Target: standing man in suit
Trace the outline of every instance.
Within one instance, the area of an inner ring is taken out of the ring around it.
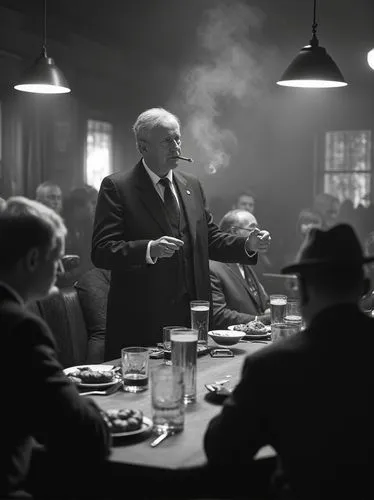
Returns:
[[[216,467],[235,464],[235,477],[241,477],[240,470],[247,471],[253,458],[262,446],[271,445],[278,454],[280,468],[276,485],[279,495],[274,498],[311,500],[350,499],[374,498],[374,489],[372,480],[374,439],[373,425],[374,407],[372,400],[374,389],[374,376],[372,366],[374,347],[374,321],[359,310],[359,300],[367,288],[363,265],[374,260],[374,256],[364,257],[358,238],[350,226],[341,224],[326,231],[312,228],[302,248],[298,262],[283,269],[284,273],[298,273],[302,314],[307,326],[306,330],[264,348],[247,357],[240,382],[225,402],[222,412],[210,422],[205,437],[205,450],[210,464]]]
[[[188,326],[190,322],[189,301],[195,299],[210,300],[210,290],[208,258],[229,262],[256,263],[258,252],[266,251],[271,240],[268,231],[256,231],[248,237],[239,237],[221,232],[215,224],[207,207],[203,190],[196,177],[175,170],[181,160],[181,132],[178,118],[162,108],[153,108],[142,113],[137,119],[133,127],[138,150],[142,158],[130,171],[113,174],[103,179],[99,194],[93,233],[92,258],[94,265],[111,271],[111,280],[108,301],[106,341],[106,359],[119,357],[122,347],[132,345],[153,345],[162,340],[162,327],[169,324],[184,324]]]
[[[212,306],[213,328],[218,329],[225,329],[230,325],[247,323],[256,317],[266,325],[270,323],[269,299],[252,266],[233,263],[223,263],[211,260],[209,264],[212,295]],[[229,212],[222,218],[219,227],[224,232],[240,236],[247,236],[258,227],[257,221],[254,215],[245,210],[237,209]]]
[[[84,479],[102,465],[109,452],[110,438],[108,428],[98,407],[90,400],[81,397],[76,388],[64,374],[56,356],[54,339],[46,324],[26,308],[27,302],[45,297],[55,283],[58,264],[63,254],[66,229],[60,216],[51,209],[37,202],[20,197],[9,198],[0,216],[0,327],[3,356],[1,360],[2,400],[2,441],[0,449],[0,498],[46,492],[46,498],[67,498],[66,486],[70,493],[87,489]],[[33,437],[38,436],[45,448],[43,453],[34,454],[40,449]],[[43,462],[35,460],[45,455]]]

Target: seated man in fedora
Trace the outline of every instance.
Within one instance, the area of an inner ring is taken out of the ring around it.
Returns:
[[[364,257],[358,238],[350,226],[343,224],[326,231],[312,229],[300,251],[297,263],[284,268],[283,273],[297,273],[303,317],[306,323],[306,330],[261,349],[246,358],[240,382],[225,402],[222,412],[210,422],[204,440],[204,444],[209,463],[215,467],[235,464],[236,471],[247,470],[258,450],[265,445],[271,445],[277,453],[279,466],[272,485],[282,498],[310,500],[340,498],[359,499],[374,498],[374,489],[371,478],[374,461],[374,406],[371,401],[374,389],[373,357],[374,347],[374,320],[363,314],[358,306],[360,298],[368,287],[363,265],[374,260],[374,256]]]

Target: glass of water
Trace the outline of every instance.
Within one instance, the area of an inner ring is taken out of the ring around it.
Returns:
[[[287,302],[286,307],[286,311],[284,319],[284,322],[289,324],[294,325],[297,330],[300,331],[302,326],[302,317],[300,307],[300,301],[297,299],[288,299]]]
[[[173,367],[180,368],[183,373],[184,391],[184,403],[190,403],[196,401],[196,378],[197,356],[198,330],[183,328],[180,329],[173,329],[170,334],[171,342],[171,359]]]
[[[271,336],[272,342],[276,342],[286,338],[294,334],[299,332],[299,327],[292,324],[291,324],[283,322],[281,323],[272,323],[271,326]]]
[[[198,331],[198,343],[206,347],[207,347],[208,343],[209,318],[210,302],[208,301],[196,300],[190,302],[191,319],[191,328]]]
[[[183,371],[178,367],[165,365],[156,366],[151,372],[151,393],[153,416],[152,414],[154,428],[158,433],[162,433],[166,431],[179,432],[183,430],[184,426],[184,414],[185,410],[184,399]]]

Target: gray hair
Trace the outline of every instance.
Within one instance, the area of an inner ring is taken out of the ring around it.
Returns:
[[[41,201],[43,198],[45,190],[52,187],[54,188],[58,188],[61,192],[61,189],[59,185],[51,181],[46,181],[42,183],[36,188],[36,199],[37,201]]]
[[[165,109],[160,107],[149,109],[140,114],[136,120],[133,126],[133,132],[134,132],[136,141],[142,140],[146,140],[148,135],[149,131],[163,123],[172,121],[176,121],[180,127],[180,122],[177,116],[176,116]]]
[[[12,197],[7,200],[5,209],[0,214],[0,269],[12,269],[21,258],[25,257],[31,248],[39,248],[47,255],[54,252],[59,247],[58,243],[63,244],[67,231],[62,218],[54,211],[48,207],[36,201],[24,197],[19,196]]]
[[[253,222],[257,222],[257,221],[254,215],[247,211],[242,209],[234,209],[225,214],[221,220],[219,224],[220,229],[224,232],[231,232],[230,230],[232,226],[238,225],[240,221],[240,215],[244,215],[246,217],[253,218]]]

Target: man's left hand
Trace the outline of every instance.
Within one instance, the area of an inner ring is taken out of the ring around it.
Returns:
[[[247,239],[246,246],[248,251],[263,253],[267,252],[270,245],[271,239],[270,233],[265,230],[260,230],[257,228],[252,231],[252,232]]]

